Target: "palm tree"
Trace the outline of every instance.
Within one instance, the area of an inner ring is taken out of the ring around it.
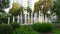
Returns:
[[[17,3],[13,3],[13,5],[9,12],[11,15],[12,13],[13,19],[14,17],[13,21],[13,23],[15,19],[19,14],[20,16],[20,5]]]
[[[44,14],[44,21],[45,19],[45,15],[48,16],[50,14],[46,13],[49,11],[47,10],[51,10],[52,2],[51,0],[46,0],[48,1],[44,0],[42,3],[43,9],[41,9],[43,14]]]
[[[45,0],[41,1],[43,0],[39,0],[39,1],[35,3],[34,8],[34,12],[38,12],[38,15],[40,10],[44,15],[44,21],[45,19],[45,15],[48,16],[50,14],[46,13],[49,11],[47,10],[51,10],[52,2],[51,0],[46,0],[48,1]],[[43,7],[42,8],[42,6],[43,6]]]

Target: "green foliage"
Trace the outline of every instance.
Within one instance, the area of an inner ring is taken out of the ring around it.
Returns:
[[[25,24],[24,26],[20,26],[22,27],[13,32],[13,34],[38,34],[38,32],[32,30],[31,26],[27,25],[27,27]]]
[[[56,13],[57,17],[57,21],[59,21],[60,23],[60,0],[56,0],[53,7],[52,8],[53,13]]]
[[[40,32],[51,32],[52,30],[52,25],[49,23],[36,23],[38,24],[34,24],[32,25],[35,31]]]
[[[34,4],[34,12],[38,12],[40,9],[41,3],[42,2],[38,1]]]
[[[8,8],[9,6],[9,0],[1,0],[3,1],[0,0],[1,4],[0,2],[0,8],[5,9],[3,8]]]
[[[56,34],[60,34],[60,29],[56,29],[58,30],[53,30],[53,33]]]
[[[20,27],[22,28],[20,29],[24,29],[28,31],[33,31],[34,29],[33,30],[32,25],[24,25]]]
[[[18,29],[16,28],[20,28],[20,24],[18,23],[11,23],[10,25],[12,26],[13,30]]]
[[[41,28],[41,24],[39,23],[35,24],[32,25],[32,26],[34,30],[40,32],[42,30],[40,30]]]
[[[0,15],[0,24],[3,23],[7,23],[8,17],[8,16],[4,10],[1,10]]]
[[[7,15],[5,11],[4,10],[4,9],[9,7],[9,2],[11,1],[7,0],[0,0],[0,25],[2,22],[7,23]]]
[[[29,7],[27,7],[27,11],[29,12],[30,18],[31,16],[32,9]]]
[[[27,11],[30,12],[32,12],[32,9],[28,7],[27,6]]]
[[[23,30],[17,30],[12,33],[14,34],[38,34],[38,32],[34,31],[28,31],[21,29]]]
[[[11,34],[12,32],[12,27],[11,26],[6,24],[2,24],[1,26],[0,24],[0,34]]]
[[[18,10],[14,10],[12,7],[9,12],[11,14],[13,15],[11,16],[16,16],[21,14],[22,11],[23,13],[23,7],[19,7]]]

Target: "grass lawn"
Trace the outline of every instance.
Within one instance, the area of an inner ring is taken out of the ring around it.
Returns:
[[[56,29],[58,30],[53,30],[53,33],[56,34],[60,34],[60,29]]]
[[[53,34],[60,34],[60,23],[55,23],[54,25],[55,27],[53,31]]]

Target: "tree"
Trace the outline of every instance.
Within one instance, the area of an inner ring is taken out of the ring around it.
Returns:
[[[0,23],[5,22],[6,24],[7,20],[7,15],[4,10],[4,9],[9,7],[9,2],[11,1],[7,0],[0,0]]]
[[[47,16],[50,15],[46,12],[49,12],[47,11],[51,9],[52,1],[50,0],[45,1],[47,0],[45,0],[41,1],[43,0],[39,0],[39,1],[35,3],[34,8],[34,12],[40,11],[39,10],[44,14],[44,21],[45,19],[45,15]],[[41,7],[43,4],[43,8]],[[41,8],[42,8],[42,9],[41,10]],[[40,12],[38,12],[38,13],[39,13]]]
[[[0,0],[0,10],[5,9],[3,8],[8,8],[9,6],[9,0]]]
[[[40,8],[42,1],[43,0],[38,0],[40,1],[35,2],[34,7],[34,13],[37,13],[37,18],[39,15]]]
[[[52,2],[51,0],[46,0],[48,1],[44,0],[42,3],[43,7],[43,9],[41,9],[43,14],[44,14],[44,19],[45,21],[45,16],[46,14],[46,18],[49,14],[47,13],[49,9],[50,10],[51,10]]]
[[[56,13],[58,22],[60,22],[60,0],[56,0],[52,9],[53,13]]]
[[[11,14],[14,16],[18,16],[16,15],[20,14],[20,10],[19,12],[20,8],[19,6],[21,6],[17,3],[13,3],[13,5],[9,12]]]
[[[8,15],[7,14],[3,9],[1,13],[0,11],[0,24],[3,23],[7,23],[8,19]]]
[[[27,7],[27,12],[28,10],[30,17],[31,15],[32,9],[29,7]]]
[[[13,16],[15,21],[17,21],[17,18],[16,18],[19,14],[19,17],[22,13],[23,15],[23,7],[21,6],[17,3],[13,3],[13,5],[9,12],[9,13],[13,15],[11,15],[11,19],[12,21],[12,16]]]
[[[38,12],[40,9],[40,8],[41,4],[40,6],[41,2],[39,1],[37,1],[34,5],[34,12]]]
[[[19,10],[21,14],[21,11],[23,15],[23,7],[21,6]]]

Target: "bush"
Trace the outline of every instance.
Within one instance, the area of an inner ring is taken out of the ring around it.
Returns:
[[[28,31],[33,31],[33,29],[31,25],[23,25],[23,27],[22,25],[20,29],[24,29]]]
[[[48,23],[42,23],[42,28],[41,32],[51,32],[52,30],[52,24]]]
[[[52,24],[48,23],[44,23],[40,24],[42,23],[36,23],[38,24],[34,24],[32,25],[34,30],[38,32],[51,32],[52,28]]]
[[[38,32],[34,31],[27,31],[23,30],[17,31],[19,30],[15,31],[14,30],[13,34],[40,34]]]
[[[38,32],[31,30],[30,29],[30,28],[25,29],[27,28],[24,27],[22,27],[18,29],[13,32],[13,34],[38,34]]]
[[[20,24],[18,23],[12,23],[10,24],[13,28],[13,30],[14,30],[20,27]]]
[[[42,28],[42,24],[38,23],[37,24],[33,24],[32,26],[35,31],[40,32],[41,30],[40,29]]]
[[[1,26],[0,24],[0,34],[11,34],[12,32],[12,27],[11,26],[6,24],[2,24]]]

